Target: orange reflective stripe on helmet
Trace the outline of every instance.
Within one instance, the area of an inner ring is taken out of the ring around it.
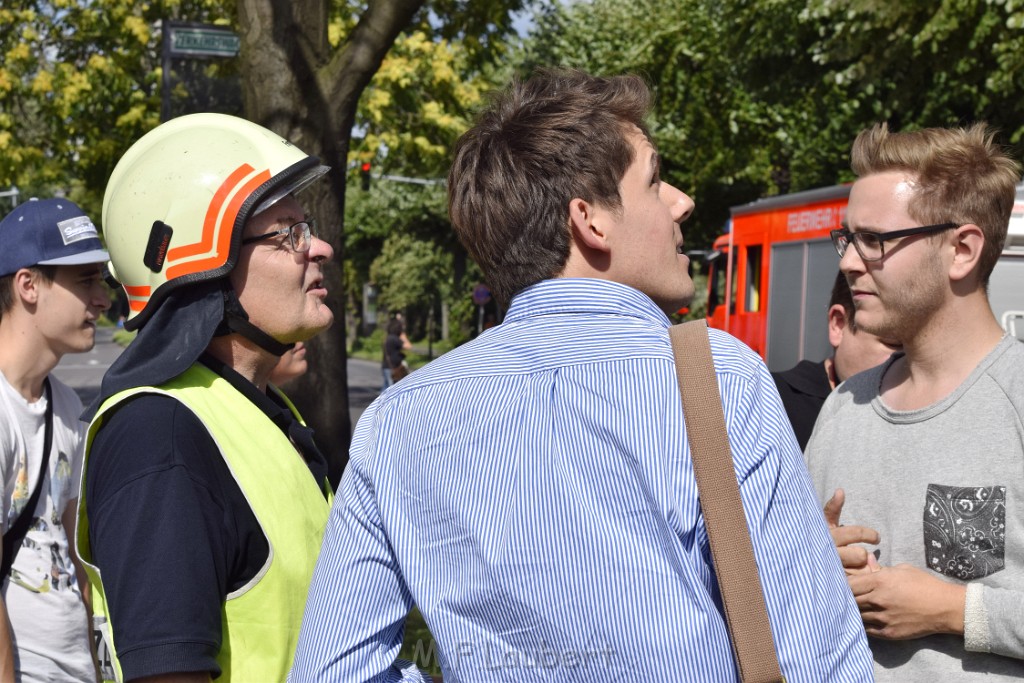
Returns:
[[[244,164],[234,171],[217,191],[207,213],[201,240],[197,243],[178,247],[169,252],[168,262],[179,259],[186,255],[205,253],[216,243],[214,254],[208,258],[172,265],[167,268],[166,274],[168,279],[172,279],[195,272],[202,272],[226,263],[230,246],[233,227],[242,203],[261,185],[271,178],[270,170],[265,170],[251,177],[232,197],[220,220],[216,220],[220,207],[240,180],[255,171],[249,164]]]
[[[232,172],[215,193],[206,214],[200,239],[195,242],[170,249],[168,253],[168,261],[172,263],[190,257],[208,253],[214,244],[214,237],[217,226],[217,218],[224,203],[230,194],[242,180],[256,170],[251,165],[244,163]]]
[[[123,285],[129,301],[129,307],[131,311],[139,311],[143,309],[149,300],[151,292],[151,287],[147,286],[133,286]]]

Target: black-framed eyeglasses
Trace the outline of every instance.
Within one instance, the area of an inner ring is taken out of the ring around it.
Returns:
[[[847,228],[838,229],[830,232],[831,239],[840,257],[843,257],[848,247],[851,242],[862,260],[868,262],[881,260],[885,255],[884,242],[914,235],[935,233],[959,227],[958,223],[943,223],[938,224],[878,233],[874,232],[852,232]]]
[[[287,227],[260,235],[246,238],[240,242],[244,245],[264,241],[280,235],[288,235],[291,248],[295,253],[305,253],[310,250],[313,237],[317,236],[314,220],[310,218],[293,224]]]

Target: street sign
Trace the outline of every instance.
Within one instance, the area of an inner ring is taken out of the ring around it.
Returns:
[[[475,286],[473,292],[472,297],[474,304],[482,307],[491,301],[491,293],[488,287],[481,283]]]
[[[230,30],[211,27],[170,26],[170,56],[175,57],[234,57],[238,54],[240,47],[240,37]]]

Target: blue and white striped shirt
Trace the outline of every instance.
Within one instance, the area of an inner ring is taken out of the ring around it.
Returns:
[[[504,322],[393,386],[364,413],[355,432],[349,464],[333,508],[309,595],[291,681],[420,681],[416,668],[396,661],[406,616],[414,602],[423,613],[437,644],[419,644],[419,655],[438,655],[445,681],[735,681],[737,676],[698,501],[665,316],[646,295],[626,286],[603,280],[554,279],[537,284],[516,296]],[[729,335],[712,329],[711,344],[740,486],[783,671],[790,683],[872,680],[872,664],[863,628],[774,383],[758,356]]]

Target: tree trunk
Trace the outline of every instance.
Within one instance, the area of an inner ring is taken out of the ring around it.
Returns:
[[[343,224],[347,156],[358,100],[400,32],[406,27],[425,0],[371,0],[354,30],[337,50],[331,50],[327,37],[327,0],[238,0],[244,108],[248,118],[277,132],[304,151],[317,156],[333,168],[326,178],[298,197],[308,212],[316,217],[320,234],[335,249],[334,261],[324,270],[329,304],[335,314],[335,325],[309,343],[310,372],[297,380],[291,397],[315,431],[318,443],[329,461],[331,483],[336,485],[346,464],[351,431],[347,386],[345,318],[342,271],[344,235]]]

